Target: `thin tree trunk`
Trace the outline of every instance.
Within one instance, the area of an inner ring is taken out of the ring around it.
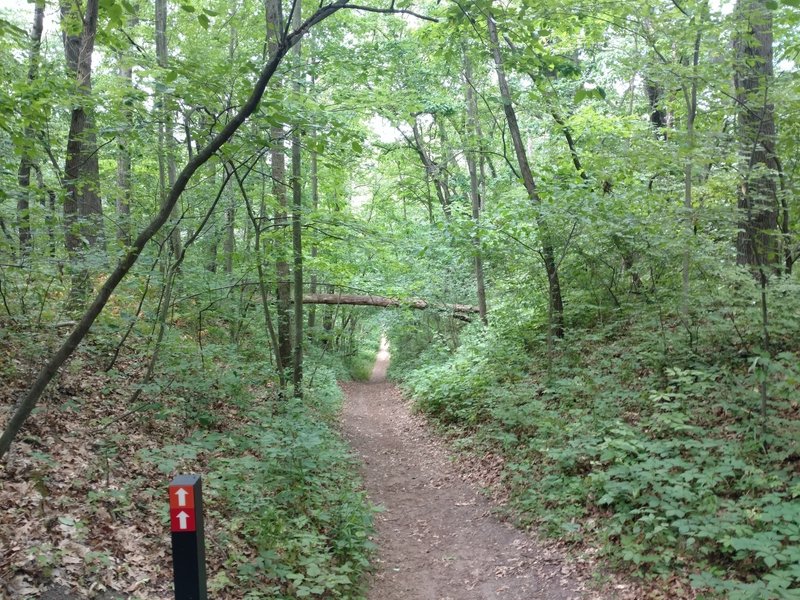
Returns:
[[[316,212],[319,207],[319,191],[318,168],[318,160],[316,148],[316,142],[317,134],[316,130],[312,130],[311,134],[312,142],[312,149],[310,153],[310,171],[309,175],[310,179],[312,212]],[[313,304],[308,311],[308,328],[309,332],[313,332],[316,322],[316,308]],[[310,293],[314,294],[317,293],[317,273],[313,269],[310,278]],[[311,249],[312,265],[318,254],[318,247],[314,243]],[[315,80],[312,74],[311,81],[311,90],[313,95],[315,84]]]
[[[32,242],[30,212],[30,184],[33,161],[32,156],[32,148],[24,148],[20,162],[18,173],[19,194],[17,206],[18,216],[18,231],[20,251],[20,255],[23,261],[30,255],[32,248]],[[30,35],[30,52],[27,79],[29,84],[35,81],[38,75],[38,71],[45,5],[44,0],[36,0],[33,23]],[[26,126],[24,132],[25,140],[30,143],[35,137],[33,127]]]
[[[267,216],[263,194],[261,201],[258,217],[256,216],[242,181],[237,172],[233,171],[245,202],[246,208],[254,230],[254,254],[258,277],[258,287],[261,299],[266,331],[268,335],[271,350],[274,356],[276,369],[278,376],[280,391],[286,389],[286,374],[280,356],[278,340],[272,321],[271,312],[269,308],[269,297],[261,252],[261,244],[262,224]]]
[[[482,201],[479,186],[479,180],[475,146],[478,142],[477,109],[477,104],[473,87],[472,66],[466,48],[462,49],[467,111],[467,139],[466,158],[470,181],[470,196],[475,233],[473,237],[474,253],[474,266],[476,282],[478,304],[480,317],[484,325],[488,324],[485,285],[482,254],[482,247],[479,227],[482,207]]]
[[[291,312],[291,296],[286,237],[288,227],[287,210],[287,196],[285,180],[285,163],[284,142],[285,134],[283,126],[271,127],[272,148],[270,153],[273,184],[273,192],[280,207],[275,217],[277,257],[276,264],[277,288],[277,311],[279,351],[283,367],[288,368],[292,363]],[[280,0],[266,0],[268,32],[267,33],[269,53],[272,56],[281,42],[283,26],[282,8]]]
[[[698,81],[697,75],[702,37],[702,28],[707,6],[704,4],[696,9],[701,11],[701,22],[696,24],[697,30],[694,42],[692,64],[692,77],[690,85],[682,85],[687,110],[686,123],[686,155],[684,167],[684,225],[686,240],[682,268],[682,311],[684,315],[688,315],[690,300],[690,276],[692,253],[690,240],[694,233],[693,200],[693,176],[695,136],[695,122],[697,111],[697,103]]]
[[[49,243],[49,254],[51,258],[55,258],[57,250],[57,245],[55,232],[56,210],[56,193],[51,187],[46,185],[43,176],[41,169],[37,165],[33,165],[36,172],[38,185],[40,189],[45,190],[47,199],[42,198],[42,205],[46,213],[45,221]]]
[[[292,233],[294,294],[294,329],[293,368],[293,382],[294,397],[302,399],[304,322],[303,307],[303,265],[302,242],[302,193],[301,170],[301,134],[296,124],[292,139]],[[295,75],[294,92],[299,96],[301,89],[299,79],[302,63],[301,44],[297,43],[293,50],[295,67],[297,71]],[[293,27],[298,28],[301,22],[301,12],[302,0],[295,0],[293,17]]]
[[[232,191],[228,194],[227,203],[225,210],[225,226],[223,244],[223,263],[224,273],[230,275],[233,271],[233,257],[235,240],[234,236],[235,196]],[[231,174],[232,167],[226,162],[224,168],[227,177]]]
[[[541,202],[522,140],[506,77],[500,49],[496,25],[493,17],[490,13],[487,17],[487,25],[497,77],[505,114],[523,181],[530,201],[536,207],[540,206]],[[563,337],[564,332],[563,313],[563,303],[560,286],[559,276],[550,234],[546,221],[541,215],[537,215],[537,223],[540,233],[542,248],[542,255],[548,280],[549,294],[550,333],[558,338]]]
[[[131,159],[129,142],[126,133],[121,133],[118,138],[117,167],[117,187],[116,206],[117,228],[117,239],[120,245],[124,247],[131,246],[131,215],[130,211],[131,191],[130,173],[131,169]],[[126,63],[126,56],[120,55],[119,75],[123,85],[129,90],[133,90],[132,73],[132,66]],[[132,110],[125,108],[124,117],[126,127],[132,127]]]
[[[441,168],[432,158],[426,146],[416,118],[416,116],[412,126],[414,138],[414,142],[413,146],[425,168],[427,177],[429,181],[433,181],[438,199],[446,219],[450,218],[450,210],[449,191],[442,180],[441,175]],[[432,216],[432,210],[429,203],[429,210]]]
[[[159,176],[162,204],[175,183],[176,173],[176,161],[175,157],[176,145],[174,137],[173,108],[167,94],[161,94],[158,101],[160,117],[159,130]],[[167,0],[155,0],[155,22],[156,56],[159,67],[166,70],[169,66],[169,60],[167,36],[168,7]],[[176,224],[172,230],[170,238],[170,247],[173,256],[179,256],[181,252],[181,238],[180,229]],[[177,205],[171,216],[173,220],[177,219]]]
[[[444,210],[446,217],[450,217],[452,201],[450,191],[448,167],[453,161],[450,151],[444,117],[434,114],[433,117],[438,127],[440,139],[442,159],[439,167],[438,174],[440,180],[445,203]]]

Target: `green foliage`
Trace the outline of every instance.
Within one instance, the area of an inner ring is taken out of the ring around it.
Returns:
[[[294,598],[319,597],[342,598],[362,598],[362,575],[368,567],[371,550],[372,515],[365,497],[352,473],[354,468],[347,449],[331,426],[331,415],[336,416],[341,394],[330,375],[318,372],[308,405],[293,400],[278,406],[270,401],[250,401],[246,413],[247,425],[238,431],[222,433],[199,431],[184,443],[141,453],[165,472],[172,472],[186,461],[195,462],[200,455],[205,457],[208,517],[215,525],[208,530],[209,543],[238,549],[245,542],[246,551],[228,553],[224,573],[211,578],[211,586],[218,592],[224,589],[251,589],[247,597]]]
[[[549,535],[576,542],[596,539],[608,557],[644,576],[657,577],[688,571],[693,585],[732,598],[794,598],[800,583],[800,475],[797,470],[800,434],[797,411],[798,365],[794,352],[740,357],[759,340],[754,285],[730,273],[739,286],[694,299],[693,323],[684,328],[677,316],[662,313],[664,329],[652,329],[648,309],[640,305],[636,316],[618,316],[606,325],[575,332],[559,345],[554,356],[519,349],[526,331],[492,327],[478,336],[465,335],[459,348],[437,364],[416,369],[405,376],[405,384],[421,409],[443,423],[461,426],[468,437],[461,445],[500,452],[506,458],[504,477],[512,492],[512,507],[521,523],[540,525]],[[771,395],[766,424],[758,415],[758,372],[751,364],[767,360]],[[773,345],[782,346],[800,330],[796,320],[784,320]],[[776,297],[787,298],[782,286],[794,287],[787,281],[773,290]],[[791,315],[797,302],[795,297],[786,308]]]
[[[512,383],[518,379],[524,364],[524,352],[520,342],[493,331],[488,335],[477,325],[462,337],[459,349],[450,359],[441,364],[434,363],[419,368],[410,373],[404,381],[406,387],[413,397],[417,398],[420,409],[435,414],[445,422],[469,426],[475,426],[486,420],[488,408],[494,403],[494,390],[500,385]],[[433,348],[426,359],[430,360],[430,354],[440,353],[441,349]]]
[[[130,411],[144,422],[170,418],[196,432],[192,440],[156,457],[169,472],[185,460],[209,460],[219,474],[209,488],[229,510],[261,515],[257,525],[233,522],[255,550],[210,582],[216,591],[254,580],[279,597],[354,595],[366,554],[364,502],[344,474],[352,466],[328,428],[339,399],[333,379],[366,379],[382,331],[392,343],[391,377],[402,379],[422,410],[506,456],[506,475],[520,519],[569,540],[602,539],[609,558],[649,576],[691,570],[695,585],[732,597],[789,597],[797,591],[798,321],[798,276],[770,274],[765,319],[751,273],[736,269],[733,247],[743,216],[735,211],[743,173],[730,76],[739,60],[730,45],[744,19],[726,13],[729,2],[606,3],[602,11],[564,0],[481,2],[414,7],[441,17],[437,24],[355,10],[316,25],[304,41],[303,66],[282,64],[251,120],[191,179],[168,226],[187,247],[167,307],[163,305],[174,260],[165,231],[149,245],[92,330],[91,345],[69,373],[122,356],[110,381],[141,399]],[[96,289],[124,249],[113,225],[130,221],[133,234],[149,222],[162,200],[171,165],[178,169],[224,126],[247,97],[265,60],[263,2],[180,0],[168,12],[168,67],[155,61],[152,2],[102,0],[91,93],[80,101],[94,113],[107,241],[78,259],[64,249],[64,152],[77,86],[65,63],[58,28],[47,27],[36,79],[28,81],[30,2],[0,15],[0,61],[7,80],[0,93],[0,339],[7,335],[23,361],[42,358],[76,316],[69,297],[73,273],[89,270],[86,287]],[[435,306],[423,312],[325,306],[306,333],[307,404],[276,407],[277,379],[257,279],[274,295],[277,261],[289,247],[270,167],[274,127],[301,133],[305,273],[316,290],[423,299]],[[782,171],[774,174],[787,227],[780,244],[797,254],[798,22],[797,0],[771,1],[777,70],[763,97],[775,109]],[[522,186],[483,28],[490,11],[498,27],[513,102],[539,199],[533,203]],[[549,337],[548,282],[542,266],[542,241],[554,246],[565,304],[566,339]],[[484,261],[491,326],[465,325],[436,303],[476,303],[475,259]],[[481,219],[474,218],[466,156],[477,155]],[[114,212],[127,195],[116,177],[129,157],[130,217]],[[466,126],[466,86],[476,92],[479,133]],[[249,415],[244,432],[222,434],[231,411]],[[101,470],[116,460],[116,439],[100,443]],[[17,182],[22,157],[36,165],[27,190]],[[0,362],[0,377],[21,377],[21,362]],[[32,250],[21,248],[19,224],[31,222]],[[222,171],[232,163],[239,175],[222,188]],[[64,27],[76,34],[82,23],[75,12]],[[225,459],[209,451],[213,444],[230,451]],[[665,127],[654,127],[653,113],[664,113]],[[689,129],[692,96],[698,110]],[[758,415],[764,391],[766,420]],[[311,152],[318,172],[311,182]]]

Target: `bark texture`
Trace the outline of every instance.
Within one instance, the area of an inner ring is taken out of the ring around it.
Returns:
[[[18,172],[18,184],[20,189],[17,206],[18,216],[18,231],[20,254],[24,259],[30,254],[32,247],[32,241],[30,217],[30,183],[33,164],[31,148],[26,148],[23,153]],[[31,44],[27,80],[30,85],[37,79],[42,35],[45,4],[43,0],[37,0],[35,7],[32,29],[30,35]],[[24,138],[30,143],[35,135],[33,127],[27,126],[24,131]]]
[[[737,241],[737,263],[757,268],[778,267],[780,261],[778,223],[779,206],[777,188],[778,163],[775,147],[776,134],[775,130],[774,107],[771,101],[771,87],[773,79],[773,49],[772,12],[767,6],[765,0],[739,0],[737,7],[740,29],[734,41],[736,64],[734,79],[738,110],[738,123],[743,177],[739,193],[740,225]]]
[[[536,207],[541,206],[541,201],[522,139],[505,72],[504,64],[500,49],[496,24],[493,16],[490,13],[487,17],[487,26],[504,112],[513,144],[522,179],[530,201]],[[564,332],[563,313],[563,305],[558,268],[548,226],[544,218],[540,214],[537,218],[537,224],[541,238],[542,254],[549,287],[550,331],[557,337],[563,337]]]
[[[91,97],[92,85],[92,57],[97,29],[98,15],[98,0],[87,0],[84,14],[77,14],[74,3],[63,0],[61,6],[61,18],[65,28],[64,39],[65,56],[68,68],[75,76],[77,90],[74,107],[71,112],[64,175],[65,183],[64,218],[66,250],[74,259],[85,247],[98,248],[103,244],[101,199],[99,195],[99,167]],[[74,30],[76,21],[82,24],[79,35],[73,35],[66,32]]]
[[[286,232],[288,228],[288,208],[286,184],[285,132],[283,126],[271,127],[272,148],[270,154],[273,185],[273,193],[280,207],[275,217],[276,239],[277,310],[279,353],[281,357],[281,363],[285,369],[292,364],[291,295],[290,270],[287,255]],[[280,0],[266,0],[268,54],[272,55],[282,41],[283,23],[282,6]]]
[[[349,305],[382,307],[387,308],[391,307],[402,308],[402,307],[420,310],[431,309],[439,309],[456,314],[480,314],[479,307],[471,305],[446,303],[442,304],[434,303],[421,299],[411,299],[403,300],[380,296],[329,293],[325,294],[320,293],[316,294],[304,294],[303,299],[303,304]]]

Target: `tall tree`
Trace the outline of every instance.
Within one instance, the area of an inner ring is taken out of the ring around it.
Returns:
[[[778,226],[779,205],[776,179],[779,167],[775,144],[776,136],[774,110],[772,99],[773,69],[773,30],[772,13],[766,0],[739,0],[735,8],[739,16],[738,27],[734,41],[735,60],[734,83],[736,92],[738,131],[742,169],[742,177],[738,201],[741,218],[737,242],[737,263],[760,269],[774,269],[779,267],[780,260]]]
[[[161,203],[164,203],[169,191],[175,183],[176,173],[176,166],[174,130],[174,112],[171,101],[167,93],[163,91],[159,98],[159,185],[161,193]],[[169,66],[169,58],[167,34],[168,8],[166,0],[155,0],[155,26],[156,56],[159,67],[166,70]],[[181,254],[181,239],[179,226],[175,225],[171,233],[170,240],[172,255],[176,257]],[[172,215],[173,220],[177,215],[177,205]]]
[[[30,213],[30,183],[33,164],[32,153],[32,148],[26,147],[23,152],[18,171],[18,177],[19,193],[17,206],[18,214],[18,231],[20,250],[20,254],[24,259],[30,254],[32,243]],[[44,0],[37,0],[35,5],[33,23],[30,35],[30,52],[27,80],[30,85],[36,80],[38,73],[41,41],[43,29],[45,4]],[[34,128],[26,125],[24,133],[25,140],[30,144],[34,137]]]
[[[475,230],[473,238],[474,252],[474,266],[476,282],[478,304],[480,317],[484,324],[488,323],[481,237],[479,229],[482,205],[476,146],[479,142],[478,108],[475,94],[471,60],[464,45],[462,49],[463,58],[462,62],[465,87],[467,118],[466,136],[467,140],[466,160],[469,173],[472,217]]]
[[[496,23],[493,15],[490,12],[487,16],[487,26],[503,108],[523,182],[530,202],[536,207],[541,206],[541,201],[522,139],[505,71],[503,58],[501,53]],[[537,215],[537,221],[541,242],[543,260],[548,281],[549,295],[550,332],[557,337],[563,337],[564,332],[563,311],[563,304],[558,269],[549,228],[546,219],[541,215]]]
[[[292,379],[294,396],[302,399],[304,322],[303,313],[303,268],[302,223],[301,139],[300,126],[296,121],[292,138],[292,237],[293,259],[293,286],[294,322],[293,375]],[[293,47],[295,71],[294,88],[295,94],[299,95],[301,91],[302,55],[300,42]],[[301,23],[302,0],[294,0],[294,9],[292,17],[293,27],[298,28]]]
[[[78,12],[78,5],[67,0],[61,0],[61,18],[66,61],[69,72],[75,77],[77,90],[71,114],[64,173],[65,183],[64,217],[66,248],[74,261],[85,245],[92,249],[101,250],[104,240],[102,225],[102,205],[99,193],[99,166],[93,112],[91,104],[92,80],[92,58],[97,30],[98,16],[98,0],[87,0],[83,13]],[[85,277],[84,273],[77,277]]]
[[[315,128],[311,133],[312,147],[310,153],[310,170],[309,174],[311,193],[311,209],[314,214],[319,209],[319,180],[317,147],[317,133]],[[308,311],[308,328],[312,335],[316,324],[316,308],[313,304]],[[310,277],[309,288],[310,294],[316,294],[318,280],[316,271],[312,271]],[[314,243],[311,247],[311,253],[312,263],[318,254],[318,246]],[[313,93],[315,85],[315,79],[312,73],[310,85]]]
[[[291,294],[290,275],[285,240],[288,227],[285,153],[285,133],[283,125],[276,125],[271,128],[271,149],[270,154],[274,196],[278,202],[279,208],[274,220],[276,232],[278,257],[276,261],[277,289],[277,311],[279,352],[282,367],[286,370],[292,363],[291,314],[290,306]],[[283,42],[283,16],[281,0],[265,0],[266,4],[268,49],[271,57]]]
[[[120,245],[124,247],[130,246],[132,241],[131,228],[131,154],[129,132],[133,126],[133,112],[131,106],[132,98],[124,101],[123,118],[127,131],[119,134],[117,142],[117,185],[116,202],[117,240]],[[118,53],[118,75],[125,94],[133,94],[133,64],[123,51]],[[128,23],[132,27],[138,23],[138,17],[130,17]]]

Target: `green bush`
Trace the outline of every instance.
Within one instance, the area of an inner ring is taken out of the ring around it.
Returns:
[[[199,454],[206,460],[207,510],[218,527],[208,533],[211,544],[228,549],[224,573],[209,573],[212,587],[250,589],[247,598],[295,598],[318,597],[358,599],[363,597],[362,578],[368,567],[373,546],[369,539],[372,529],[372,511],[354,473],[356,467],[346,446],[332,428],[330,419],[337,414],[341,395],[330,370],[320,369],[307,403],[293,400],[277,405],[269,401],[253,402],[246,414],[247,426],[235,431],[215,432],[199,431],[186,443],[142,453],[169,473],[185,461],[194,461]]]
[[[566,340],[558,342],[549,357],[544,349],[523,351],[531,332],[515,336],[511,327],[492,327],[482,334],[466,334],[461,345],[446,359],[407,374],[404,384],[422,410],[441,422],[465,428],[465,445],[501,453],[505,458],[504,479],[512,493],[511,506],[521,523],[539,526],[549,535],[577,542],[595,541],[610,560],[647,578],[686,573],[696,588],[724,598],[797,598],[800,591],[800,426],[797,409],[800,369],[790,338],[797,325],[788,319],[771,355],[758,350],[758,305],[753,296],[740,290],[725,310],[713,293],[693,304],[690,324],[665,313],[619,314],[617,319],[584,331],[572,330]],[[759,384],[765,373],[769,392],[766,421],[761,420]],[[773,294],[784,294],[777,285]]]

